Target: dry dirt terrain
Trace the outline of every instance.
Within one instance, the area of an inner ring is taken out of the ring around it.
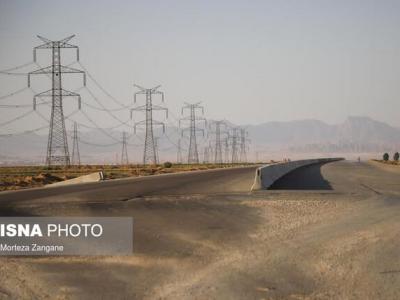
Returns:
[[[27,215],[48,216],[134,216],[134,252],[131,256],[107,257],[4,257],[0,259],[0,299],[400,299],[400,169],[386,170],[385,166],[373,164],[344,161],[302,168],[284,177],[274,185],[272,190],[249,193],[256,167],[207,171],[118,180],[92,184],[48,189],[38,189],[0,193],[0,210],[3,216]]]

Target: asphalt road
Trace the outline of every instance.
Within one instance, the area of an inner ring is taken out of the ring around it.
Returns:
[[[295,171],[275,183],[271,190],[248,193],[254,177],[254,168],[204,172],[124,180],[78,186],[0,194],[0,210],[3,215],[86,216],[133,216],[135,220],[134,233],[134,252],[131,256],[117,257],[42,257],[2,258],[0,262],[0,298],[45,299],[247,299],[400,299],[400,168],[344,161],[302,168]]]
[[[256,167],[253,166],[249,167],[245,167],[226,169],[221,169],[170,174],[113,180],[93,183],[88,183],[75,185],[28,189],[24,190],[6,192],[0,193],[0,203],[14,203],[15,201],[50,200],[63,202],[80,200],[85,201],[111,201],[151,195],[177,195],[234,192],[247,192],[249,191],[254,179]]]

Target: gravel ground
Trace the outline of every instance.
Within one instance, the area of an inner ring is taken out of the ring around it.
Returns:
[[[279,182],[279,189],[252,193],[239,189],[235,179],[234,192],[214,193],[198,193],[179,195],[158,194],[146,195],[126,201],[66,201],[62,203],[39,201],[17,201],[12,209],[16,212],[31,212],[39,215],[110,216],[135,216],[134,254],[126,257],[42,257],[2,258],[0,266],[0,299],[169,299],[400,299],[400,169],[387,171],[385,167],[366,163],[338,162],[329,164],[299,169]],[[292,187],[313,186],[308,190],[297,190]]]

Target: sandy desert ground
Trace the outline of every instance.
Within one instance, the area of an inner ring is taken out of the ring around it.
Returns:
[[[250,193],[249,189],[253,179],[254,167],[240,168],[233,174],[200,173],[191,180],[176,176],[172,181],[147,190],[146,182],[132,183],[122,192],[121,186],[129,181],[120,181],[119,192],[111,196],[96,190],[63,191],[62,195],[15,196],[15,194],[0,194],[2,215],[91,216],[134,216],[134,252],[131,256],[103,257],[2,257],[0,267],[0,299],[396,299],[400,299],[400,170],[374,164],[343,161],[300,169],[286,176],[274,185],[273,190]],[[107,190],[113,190],[108,182]]]

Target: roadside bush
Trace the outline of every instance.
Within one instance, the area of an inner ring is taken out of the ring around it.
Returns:
[[[388,153],[384,153],[383,158],[384,161],[388,161],[389,159],[389,154]]]
[[[399,152],[396,152],[393,156],[393,160],[397,162],[398,161],[399,161],[400,156]]]
[[[172,163],[170,162],[166,162],[163,164],[164,168],[171,168],[172,167]]]

